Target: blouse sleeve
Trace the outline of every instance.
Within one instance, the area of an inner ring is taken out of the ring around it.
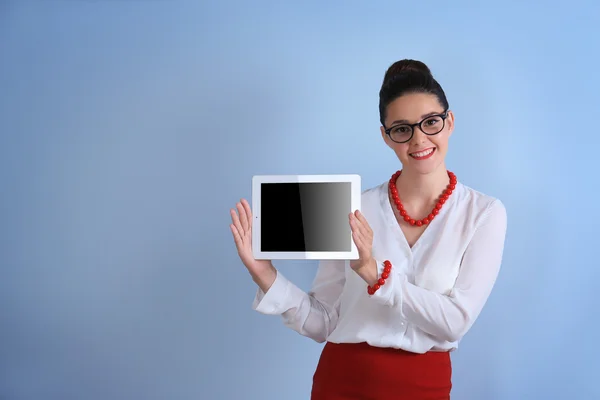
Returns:
[[[490,294],[499,273],[504,247],[507,224],[506,208],[499,200],[495,200],[487,209],[473,237],[466,250],[460,267],[460,271],[454,286],[448,295],[433,292],[410,283],[404,274],[391,274],[386,283],[373,295],[372,299],[400,311],[401,318],[414,324],[427,333],[451,342],[459,341],[471,327],[480,313]],[[379,275],[384,267],[379,265]]]
[[[320,343],[324,342],[337,325],[339,313],[339,301],[345,282],[345,262],[334,260],[320,261],[311,290],[307,293],[299,288],[286,278],[278,270],[276,280],[265,294],[259,287],[253,303],[253,309],[263,314],[274,315],[280,315],[285,325],[302,335],[310,338]]]

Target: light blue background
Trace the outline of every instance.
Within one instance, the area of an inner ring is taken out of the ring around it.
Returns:
[[[546,2],[533,6],[510,0],[482,6],[469,2],[275,2],[86,1],[0,1],[0,267],[0,398],[9,400],[252,399],[307,400],[321,346],[285,328],[278,318],[259,315],[250,309],[255,287],[236,255],[229,228],[229,210],[241,196],[249,199],[252,174],[319,173],[361,173],[365,189],[386,180],[400,165],[379,136],[377,97],[384,70],[395,60],[407,57],[426,61],[445,89],[457,119],[447,164],[465,184],[502,199],[508,208],[509,226],[503,270],[485,310],[454,356],[454,399],[512,400],[549,399],[583,400],[600,398],[598,330],[598,221],[598,123],[600,8],[591,1]],[[315,271],[315,263],[281,262],[275,264],[300,287],[308,290]]]

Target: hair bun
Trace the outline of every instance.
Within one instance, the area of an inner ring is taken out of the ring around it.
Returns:
[[[431,72],[428,66],[422,62],[417,60],[407,59],[396,61],[396,62],[389,67],[384,77],[384,84],[385,84],[394,78],[399,75],[414,73],[421,74],[431,77]]]

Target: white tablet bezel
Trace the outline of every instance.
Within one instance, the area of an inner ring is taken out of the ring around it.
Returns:
[[[361,204],[361,179],[360,175],[352,174],[330,174],[326,175],[257,175],[252,177],[252,212],[253,216],[252,231],[252,240],[253,254],[256,260],[273,260],[277,259],[290,260],[354,260],[358,259],[358,251],[350,233],[347,237],[351,244],[350,251],[304,252],[264,252],[260,250],[261,246],[261,185],[264,183],[298,183],[329,182],[333,183],[342,182],[347,182],[351,184],[351,211],[360,210]]]

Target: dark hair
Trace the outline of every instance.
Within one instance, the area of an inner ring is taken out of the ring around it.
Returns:
[[[430,70],[427,65],[420,61],[408,59],[404,59],[396,62],[387,69],[379,94],[379,103],[380,121],[383,126],[385,126],[386,111],[389,104],[402,95],[412,93],[427,93],[435,95],[443,108],[447,110],[449,106],[444,92],[441,86],[433,77]]]

